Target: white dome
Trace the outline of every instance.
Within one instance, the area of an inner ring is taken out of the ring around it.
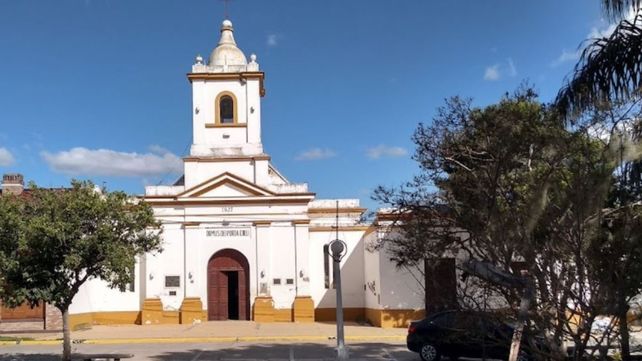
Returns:
[[[237,46],[234,39],[233,32],[232,22],[227,19],[223,21],[221,28],[221,36],[217,47],[212,52],[209,59],[209,66],[242,66],[247,65],[247,60],[244,54]]]

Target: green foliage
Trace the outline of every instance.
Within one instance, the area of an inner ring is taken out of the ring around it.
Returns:
[[[24,227],[24,220],[21,216],[22,212],[22,204],[12,195],[0,196],[0,294],[21,293],[21,290],[17,290],[6,284],[6,278],[9,270],[13,270],[18,268],[17,259],[17,253],[24,241],[21,231]],[[24,298],[22,295],[17,298]]]
[[[626,101],[639,94],[639,90],[642,85],[642,27],[642,15],[638,14],[633,21],[625,20],[621,21],[612,34],[607,37],[592,39],[588,46],[583,50],[580,59],[574,70],[572,77],[558,93],[556,101],[559,109],[570,118],[579,117],[586,110],[614,102]]]
[[[605,12],[612,20],[616,20],[626,15],[629,10],[638,11],[642,6],[642,1],[638,0],[601,0]]]
[[[88,181],[73,181],[69,189],[43,189],[31,185],[26,197],[10,200],[2,200],[0,211],[0,221],[2,236],[0,240],[4,256],[13,260],[3,270],[4,277],[2,284],[7,292],[1,293],[2,301],[17,305],[25,301],[35,303],[43,300],[54,305],[63,311],[68,308],[81,285],[89,279],[98,278],[107,281],[111,287],[124,287],[131,279],[135,264],[135,257],[145,253],[160,250],[159,224],[154,218],[151,207],[145,203],[129,197],[124,192],[109,192],[98,188]]]
[[[622,147],[595,136],[595,125],[605,119],[602,114],[595,114],[596,121],[586,128],[569,128],[554,107],[541,104],[532,90],[526,88],[483,108],[472,107],[470,101],[456,97],[448,99],[430,125],[419,124],[413,138],[417,148],[414,158],[420,163],[421,174],[398,189],[377,188],[374,198],[397,209],[399,216],[390,237],[383,240],[386,250],[399,267],[417,265],[424,259],[436,259],[457,254],[490,262],[510,274],[514,261],[524,262],[536,285],[537,303],[533,310],[532,327],[553,336],[552,349],[564,339],[573,339],[578,350],[583,350],[592,337],[591,326],[597,315],[610,314],[640,292],[642,282],[639,204],[634,207],[609,202],[627,195],[640,198],[630,187],[622,193],[623,184],[616,175],[624,163]],[[517,290],[491,284],[483,284],[492,292],[495,305],[514,305],[520,296]],[[458,295],[461,307],[480,309],[479,288],[468,288]],[[583,322],[577,327],[570,327],[569,319],[580,314]],[[617,139],[612,133],[609,140]]]

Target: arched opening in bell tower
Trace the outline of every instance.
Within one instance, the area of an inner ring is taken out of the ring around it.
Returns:
[[[233,94],[229,92],[223,92],[218,95],[216,102],[217,109],[216,118],[216,123],[221,124],[233,124],[237,123],[236,114],[237,114],[236,109],[236,100]]]

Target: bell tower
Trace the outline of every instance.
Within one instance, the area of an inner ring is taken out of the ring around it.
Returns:
[[[261,139],[261,98],[265,93],[263,85],[264,73],[259,70],[259,65],[256,61],[256,55],[252,54],[249,62],[242,51],[237,46],[234,38],[232,22],[224,19],[221,26],[219,43],[211,54],[206,65],[202,56],[197,56],[188,77],[192,85],[193,97],[193,140],[189,157],[212,157],[216,158],[257,156],[263,154]]]

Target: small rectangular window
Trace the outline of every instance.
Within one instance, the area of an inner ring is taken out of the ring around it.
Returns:
[[[170,291],[169,294],[171,296],[176,296],[177,292],[175,291]]]
[[[273,280],[273,284],[276,285],[280,285],[281,283],[281,279],[279,278],[274,278]]]
[[[289,285],[293,285],[294,283],[294,279],[290,278],[286,279],[286,284]]]
[[[165,276],[165,287],[168,288],[176,288],[180,287],[180,276]]]

